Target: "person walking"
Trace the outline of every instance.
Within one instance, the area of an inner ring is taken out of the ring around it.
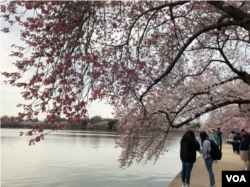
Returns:
[[[203,131],[203,132],[200,133],[201,143],[202,147],[199,151],[203,156],[203,157],[205,164],[207,170],[209,174],[210,184],[205,187],[216,187],[215,182],[213,170],[212,171],[213,159],[211,157],[209,153],[211,150],[211,144],[207,133]]]
[[[215,144],[219,146],[219,140],[217,135],[216,134],[215,129],[209,129],[209,138],[213,141],[214,141]],[[215,163],[217,163],[217,160],[212,161]]]
[[[222,133],[219,126],[218,128],[217,126],[217,129],[216,134],[219,140],[218,144],[219,142],[218,146],[219,145],[220,152],[222,149]]]
[[[250,143],[250,137],[249,133],[248,133],[243,129],[241,129],[240,132],[241,140],[238,140],[238,143],[240,143],[240,153],[241,159],[244,163],[244,171],[247,171],[249,166],[249,160],[248,156]]]
[[[229,136],[229,141],[232,146],[233,150],[234,154],[235,153],[234,140],[235,132],[233,131],[232,130]]]
[[[238,155],[239,153],[240,155],[240,148],[239,150],[240,144],[238,141],[238,140],[241,140],[241,137],[239,132],[238,131],[234,137],[234,149]]]
[[[183,183],[182,187],[190,187],[190,178],[192,169],[194,164],[196,160],[196,151],[199,151],[200,149],[200,145],[198,141],[196,139],[195,134],[193,130],[188,130],[183,136],[180,142],[180,156],[182,163],[182,169],[181,173],[182,183]]]

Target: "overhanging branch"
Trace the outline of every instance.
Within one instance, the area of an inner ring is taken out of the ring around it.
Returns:
[[[194,117],[195,118],[190,118],[178,124],[174,125],[170,124],[172,128],[178,128],[186,124],[187,124],[195,119],[199,118],[200,116],[204,114],[212,111],[225,106],[233,104],[250,104],[250,100],[241,100],[237,99],[239,100],[227,101],[223,102],[206,108],[203,112],[196,113]]]
[[[218,9],[222,11],[228,15],[228,17],[230,17],[236,20],[241,20],[242,23],[241,26],[250,32],[250,14],[247,13],[238,8],[235,7],[231,5],[227,6],[224,6],[225,2],[223,1],[209,1],[208,3]]]
[[[152,87],[160,82],[163,78],[169,74],[174,67],[177,62],[186,49],[193,41],[195,39],[202,34],[210,30],[212,30],[218,28],[231,26],[236,25],[240,26],[241,25],[241,21],[237,20],[233,20],[235,21],[230,21],[218,23],[212,25],[206,26],[202,29],[198,31],[192,36],[188,39],[180,49],[180,50],[172,61],[167,68],[164,73],[160,75],[157,79],[155,79],[153,83],[148,86],[146,91],[142,93],[139,100],[142,101],[143,97],[150,91]]]

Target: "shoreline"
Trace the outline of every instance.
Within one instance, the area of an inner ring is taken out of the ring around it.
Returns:
[[[213,164],[213,170],[215,178],[216,186],[217,187],[222,187],[222,171],[242,171],[244,167],[243,162],[242,160],[241,162],[240,156],[234,153],[233,154],[232,146],[228,144],[223,144],[222,147],[222,159],[218,161],[219,162]],[[193,166],[193,168],[191,174],[190,182],[190,186],[195,187],[204,187],[209,184],[209,176],[205,166],[204,161],[202,157],[202,155],[201,155],[197,157],[196,161]],[[170,184],[169,183],[168,187],[181,187],[182,185],[181,174],[181,170],[174,178]]]

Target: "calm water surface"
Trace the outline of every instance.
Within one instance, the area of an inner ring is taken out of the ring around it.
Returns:
[[[34,146],[28,146],[28,141],[31,137],[19,137],[19,131],[26,131],[22,129],[1,129],[1,183],[2,187],[100,187],[166,187],[181,169],[181,163],[179,157],[179,145],[180,135],[173,134],[169,135],[167,147],[168,151],[154,166],[151,161],[144,165],[139,165],[135,164],[129,168],[124,170],[120,170],[118,159],[122,149],[114,148],[115,144],[116,132],[87,131],[77,131],[57,132],[47,135],[44,141],[40,142]]]

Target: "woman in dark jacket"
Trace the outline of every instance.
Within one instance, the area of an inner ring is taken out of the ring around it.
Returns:
[[[200,145],[196,139],[195,136],[194,131],[190,130],[188,130],[183,136],[180,143],[181,145],[180,153],[180,157],[182,162],[182,170],[181,175],[182,179],[183,187],[189,187],[190,185],[190,181],[191,171],[196,160],[196,151],[199,151],[200,149]]]

